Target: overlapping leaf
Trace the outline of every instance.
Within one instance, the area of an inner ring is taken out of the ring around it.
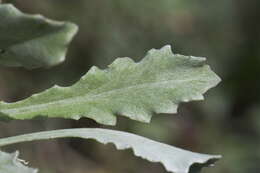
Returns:
[[[36,173],[38,172],[37,169],[30,168],[25,166],[24,163],[25,163],[24,161],[19,159],[18,157],[19,153],[17,152],[11,154],[0,151],[0,173]]]
[[[91,68],[90,70],[78,83],[71,87],[60,87],[56,86],[42,93],[34,95],[26,100],[15,103],[0,103],[0,111],[1,117],[8,117],[12,119],[30,119],[39,115],[51,117],[59,117],[77,119],[81,117],[86,117],[91,118],[102,124],[114,125],[116,122],[116,115],[120,114],[135,120],[145,122],[149,122],[153,113],[176,113],[178,104],[184,102],[203,99],[203,94],[210,88],[216,85],[220,80],[218,76],[205,64],[205,58],[196,57],[173,54],[170,46],[166,46],[159,50],[151,49],[144,59],[138,63],[133,62],[130,58],[119,58],[112,63],[107,70],[101,70],[96,67]]]
[[[0,61],[0,65],[15,67],[25,67],[31,69],[33,68],[44,67],[55,65],[64,61],[67,50],[68,45],[77,31],[77,27],[75,24],[68,22],[59,22],[48,19],[40,15],[30,15],[22,13],[11,4],[0,4]]]
[[[94,139],[104,144],[111,143],[115,144],[116,148],[120,150],[127,149],[133,149],[134,154],[139,157],[146,159],[152,162],[159,162],[163,164],[167,171],[177,173],[188,173],[192,171],[192,169],[200,170],[202,167],[211,165],[217,160],[222,157],[218,155],[211,155],[195,153],[177,148],[172,146],[157,142],[143,137],[128,133],[113,130],[103,129],[93,129],[75,129],[57,130],[30,134],[13,137],[8,138],[0,140],[0,146],[22,142],[26,142],[30,141],[48,139],[60,138],[69,137],[77,137],[87,139]],[[191,169],[191,165],[196,166]]]

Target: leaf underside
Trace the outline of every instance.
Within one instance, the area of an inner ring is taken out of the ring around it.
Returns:
[[[74,137],[88,139],[94,139],[103,144],[111,143],[115,144],[116,148],[120,150],[129,149],[133,149],[133,153],[137,156],[152,162],[158,162],[162,163],[166,170],[170,172],[179,173],[191,173],[191,166],[195,165],[196,167],[194,169],[198,170],[206,166],[211,166],[216,161],[222,157],[218,155],[213,155],[201,154],[188,151],[181,149],[165,144],[158,142],[139,136],[129,133],[112,130],[104,129],[98,129],[92,128],[88,129],[84,129],[70,129],[49,131],[45,132],[41,132],[24,135],[13,137],[8,138],[0,139],[0,146],[8,145],[23,142],[27,142],[31,141],[49,139],[70,137]]]
[[[27,167],[24,165],[25,163],[24,161],[19,159],[18,157],[19,153],[17,152],[11,154],[0,151],[0,173],[36,173],[38,172],[37,169],[35,169]]]
[[[11,4],[0,4],[0,61],[0,65],[12,67],[24,67],[30,69],[42,67],[47,67],[51,66],[56,65],[64,61],[66,56],[67,48],[72,39],[77,32],[78,28],[75,24],[68,22],[60,22],[48,19],[40,15],[31,15],[22,13]]]
[[[196,57],[173,54],[170,46],[166,46],[158,50],[154,49],[150,50],[143,60],[138,63],[133,62],[130,58],[118,58],[110,65],[108,69],[102,70],[94,66],[89,71],[81,80],[71,87],[62,87],[56,86],[39,94],[36,94],[25,100],[14,103],[8,103],[0,102],[0,114],[2,118],[19,119],[30,119],[39,116],[55,117],[75,119],[86,117],[93,119],[99,123],[109,125],[116,125],[116,115],[121,115],[143,122],[149,122],[154,113],[176,113],[179,102],[186,102],[194,100],[203,100],[203,94],[210,88],[219,83],[220,79],[205,63],[205,58]]]

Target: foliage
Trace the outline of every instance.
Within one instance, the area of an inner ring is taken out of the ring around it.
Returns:
[[[205,59],[196,57],[178,55],[174,55],[171,51],[170,46],[166,46],[159,50],[151,50],[141,62],[135,64],[130,58],[120,58],[110,65],[108,69],[102,71],[96,67],[91,68],[89,72],[75,85],[71,87],[59,87],[57,86],[42,93],[34,95],[28,99],[15,103],[0,103],[1,108],[0,112],[13,119],[29,119],[39,115],[51,117],[61,117],[77,119],[81,117],[86,117],[91,118],[102,124],[114,125],[116,121],[115,115],[118,114],[126,116],[132,119],[144,122],[149,122],[153,112],[158,113],[176,113],[177,107],[180,102],[204,99],[202,94],[215,85],[221,80],[204,64]]]
[[[38,140],[60,138],[70,137],[74,137],[88,139],[94,139],[100,142],[105,144],[110,143],[114,143],[117,149],[121,150],[126,149],[132,148],[136,156],[141,157],[148,160],[152,162],[161,162],[165,166],[166,170],[170,172],[181,173],[188,173],[192,165],[196,163],[197,164],[195,170],[199,169],[205,165],[211,164],[215,161],[222,157],[221,156],[217,156],[195,153],[187,151],[177,148],[161,143],[150,140],[149,139],[132,134],[113,130],[103,129],[98,129],[92,128],[90,129],[75,129],[57,130],[44,132],[34,133],[29,135],[25,135],[7,138],[0,140],[0,146],[3,146],[13,144],[20,142],[25,142]]]
[[[26,163],[26,162],[18,158],[19,153],[17,152],[11,154],[3,152],[0,151],[0,172],[3,173],[35,173],[38,171],[35,169],[29,168],[23,165]]]
[[[60,87],[56,86],[41,93],[36,94],[25,100],[15,103],[0,103],[0,114],[2,119],[30,119],[39,115],[51,117],[58,117],[78,119],[81,117],[88,117],[93,119],[100,123],[110,125],[114,125],[116,121],[115,115],[120,114],[128,117],[132,119],[144,122],[149,122],[153,113],[176,113],[177,109],[179,103],[203,99],[203,94],[210,88],[216,85],[220,80],[218,76],[210,70],[209,66],[204,64],[205,58],[179,55],[172,53],[170,46],[166,46],[158,51],[154,49],[148,52],[147,56],[139,63],[135,63],[129,58],[120,58],[116,60],[105,70],[101,70],[96,67],[91,68],[89,72],[76,84],[70,87]],[[23,66],[29,68],[33,68],[54,65],[64,60],[67,45],[70,41],[78,28],[74,24],[54,22],[38,16],[23,15],[11,5],[0,5],[0,16],[4,19],[0,31],[7,31],[3,24],[14,24],[9,27],[22,26],[37,31],[41,31],[44,33],[30,32],[25,32],[22,27],[19,34],[16,38],[21,40],[12,39],[11,30],[6,35],[0,45],[1,50],[0,61],[3,65],[12,66]],[[0,139],[0,147],[15,143],[43,139],[50,139],[64,137],[75,137],[95,139],[105,144],[109,142],[115,143],[118,149],[122,149],[133,148],[134,154],[153,162],[161,162],[165,167],[167,171],[178,173],[187,173],[194,170],[190,168],[195,162],[199,168],[210,165],[221,156],[206,155],[189,152],[164,144],[152,141],[148,139],[127,133],[102,129],[69,129],[65,130],[44,132]],[[26,173],[35,170],[21,166],[21,163],[17,161],[17,153],[15,156],[1,152],[0,155],[3,159],[0,166],[1,169],[10,169],[10,173],[14,172],[17,167],[24,168]],[[42,29],[42,22],[47,28],[46,30]],[[14,164],[7,164],[10,160],[14,160]],[[59,59],[54,62],[52,56]],[[31,25],[27,25],[28,20]],[[50,25],[52,29],[48,29]]]
[[[20,66],[32,69],[32,68],[47,67],[55,65],[64,61],[68,45],[73,37],[77,31],[77,27],[75,24],[68,22],[59,22],[48,19],[40,15],[32,15],[24,14],[10,4],[4,4],[0,6],[0,32],[1,36],[0,41],[0,64],[7,66],[18,67]]]

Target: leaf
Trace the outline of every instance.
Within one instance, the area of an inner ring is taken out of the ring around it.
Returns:
[[[29,168],[24,165],[25,163],[26,162],[18,158],[19,153],[17,152],[11,154],[0,151],[0,173],[37,173],[38,171],[37,169]]]
[[[162,163],[166,170],[170,172],[179,173],[189,173],[191,165],[196,170],[200,169],[205,166],[211,166],[216,161],[222,157],[218,155],[213,155],[201,154],[188,151],[158,142],[139,136],[129,133],[112,130],[105,129],[91,128],[83,128],[81,129],[75,129],[55,130],[51,131],[34,133],[12,137],[0,139],[0,146],[4,146],[8,145],[22,142],[26,142],[38,140],[50,139],[70,137],[74,137],[88,139],[94,139],[103,144],[111,143],[115,144],[116,148],[120,150],[129,149],[133,149],[134,155],[142,158],[152,162],[158,162]]]
[[[8,117],[12,119],[30,119],[39,115],[51,117],[59,117],[77,119],[81,117],[86,117],[91,118],[102,124],[113,125],[116,123],[116,115],[120,114],[135,120],[145,122],[149,122],[153,113],[176,113],[179,102],[186,102],[194,100],[203,100],[203,94],[210,88],[216,85],[220,80],[218,76],[210,70],[209,66],[204,64],[206,58],[203,58],[173,54],[170,46],[166,46],[159,50],[152,49],[141,62],[137,63],[133,62],[130,58],[119,58],[112,63],[107,70],[101,70],[96,67],[91,68],[89,71],[78,83],[71,87],[62,87],[56,86],[42,93],[34,95],[26,100],[15,103],[0,103],[0,112],[2,112],[2,117]]]
[[[76,33],[78,28],[75,24],[68,22],[60,22],[48,19],[40,15],[30,15],[22,13],[11,4],[0,4],[0,36],[0,64],[5,66],[16,67],[24,67],[29,69],[41,67],[47,67],[59,64],[65,60],[65,56],[67,51],[67,47]]]

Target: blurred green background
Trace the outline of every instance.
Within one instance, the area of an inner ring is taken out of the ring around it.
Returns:
[[[119,117],[117,127],[105,127],[131,132],[192,151],[213,154],[221,154],[225,157],[217,163],[216,167],[203,169],[203,173],[259,173],[260,167],[260,79],[260,0],[220,0],[216,1],[202,0],[91,0],[6,0],[25,12],[30,13],[39,13],[53,19],[71,21],[79,25],[80,29],[69,50],[66,62],[55,67],[47,69],[26,70],[22,68],[12,68],[0,67],[0,100],[9,101],[16,101],[29,96],[33,93],[39,92],[56,84],[63,86],[68,86],[74,83],[94,65],[104,68],[118,57],[131,57],[137,61],[151,48],[159,48],[167,44],[173,45],[173,52],[181,54],[207,57],[208,63],[217,74],[223,79],[222,83],[207,93],[204,101],[180,104],[178,115],[167,115],[155,116],[150,124],[144,124]],[[160,164],[154,164],[138,158],[134,157],[131,151],[118,151],[111,145],[104,146],[93,141],[87,141],[75,139],[66,139],[22,144],[6,148],[7,151],[20,150],[22,159],[30,160],[30,166],[41,168],[41,173],[134,173],[138,172],[147,173],[167,173]],[[80,127],[103,127],[88,119],[77,121],[57,119],[40,119],[28,121],[13,121],[9,123],[0,122],[0,136],[4,137],[43,130]]]

